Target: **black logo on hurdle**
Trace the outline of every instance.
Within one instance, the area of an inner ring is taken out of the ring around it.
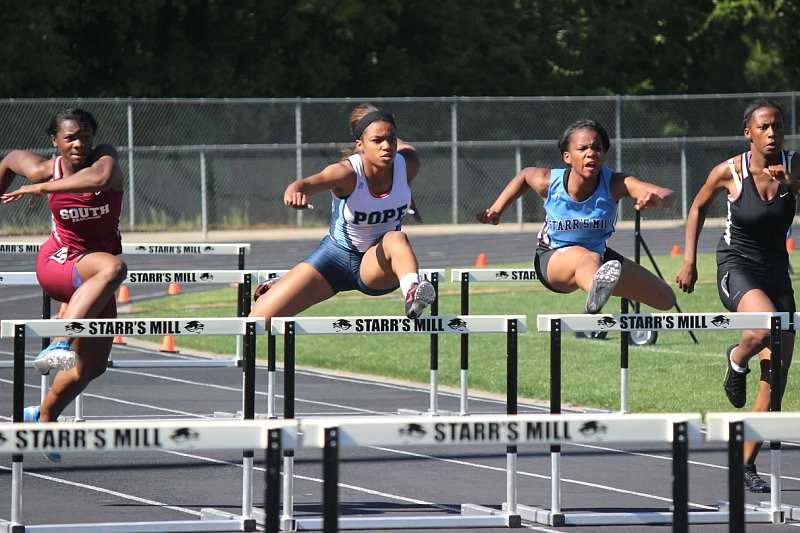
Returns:
[[[176,429],[170,436],[171,440],[176,443],[183,443],[199,439],[199,434],[187,427]]]
[[[588,421],[583,424],[579,430],[580,433],[585,437],[587,437],[601,433],[606,433],[608,427],[595,421]]]
[[[4,279],[1,275],[0,277],[0,281],[1,283]]]
[[[206,272],[207,273],[202,273],[199,277],[200,280],[203,281],[209,281],[214,279],[214,278],[213,274]]]
[[[85,327],[79,322],[71,322],[65,325],[65,331],[69,334],[79,334],[85,331]]]
[[[455,317],[448,322],[448,326],[453,330],[458,331],[466,331],[468,325],[467,322],[457,317]]]
[[[723,315],[717,315],[712,318],[710,322],[716,327],[720,327],[727,328],[730,324],[730,319]]]
[[[597,325],[601,327],[602,328],[609,328],[613,327],[617,323],[615,319],[611,317],[603,317],[597,321]]]
[[[345,319],[337,319],[332,325],[335,331],[340,332],[349,330],[352,326],[351,322]]]
[[[401,436],[419,439],[423,438],[427,433],[423,426],[419,424],[415,423],[410,423],[398,430],[399,435]]]
[[[0,433],[0,445],[5,444],[3,443],[7,442],[7,439],[3,433]]]
[[[146,246],[142,246],[140,245],[135,248],[136,251],[147,251],[147,247]]]
[[[508,272],[507,271],[503,271],[501,270],[495,274],[495,277],[498,279],[508,279],[510,276]]]
[[[204,324],[196,320],[193,320],[186,323],[184,329],[189,332],[198,334],[203,332],[204,328]]]
[[[214,251],[214,247],[212,246],[207,246],[203,249],[205,253],[206,252],[210,252]]]

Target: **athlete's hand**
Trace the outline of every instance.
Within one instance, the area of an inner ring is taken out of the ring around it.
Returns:
[[[308,200],[308,196],[304,193],[297,191],[286,191],[284,198],[284,203],[287,207],[291,207],[297,209],[313,209],[313,205],[309,204]]]
[[[669,205],[671,202],[673,191],[669,189],[661,187],[659,187],[645,191],[642,195],[634,199],[634,206],[636,210],[642,210],[648,208],[659,208]]]
[[[12,203],[18,201],[28,194],[30,197],[30,205],[34,205],[43,194],[42,189],[42,185],[38,183],[34,184],[25,185],[14,191],[8,192],[0,195],[0,202],[4,203]]]
[[[485,210],[477,214],[476,217],[479,222],[486,224],[498,225],[500,221],[500,213],[496,212],[491,208],[486,208]]]
[[[689,262],[684,262],[676,277],[676,283],[681,290],[686,293],[692,293],[696,283],[698,274],[697,271],[696,264]]]

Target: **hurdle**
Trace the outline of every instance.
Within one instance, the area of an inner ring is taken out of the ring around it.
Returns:
[[[276,317],[271,320],[270,330],[273,336],[284,335],[284,419],[295,419],[295,385],[296,337],[306,335],[412,334],[443,334],[482,333],[505,334],[506,339],[507,377],[507,399],[506,414],[517,415],[517,386],[518,334],[526,331],[525,317],[517,315],[505,316],[480,315],[440,316],[435,315],[416,319],[386,316],[378,317],[355,316],[341,317]],[[294,450],[284,449],[283,469],[284,473],[282,526],[286,531],[318,528],[316,523],[294,517],[293,505]],[[516,472],[517,451],[515,445],[509,445],[506,452],[508,472]],[[405,520],[393,521],[392,528],[420,528],[420,520],[407,516]],[[497,525],[506,524],[508,520],[517,520],[505,515],[493,517]],[[344,527],[350,529],[350,522],[343,520]],[[463,522],[471,523],[471,518],[466,517]]]
[[[249,271],[207,270],[160,270],[158,271],[129,271],[123,283],[130,285],[157,284],[176,282],[187,284],[198,284],[237,283],[237,316],[245,317],[249,314],[252,280],[255,274]],[[191,367],[195,368],[228,367],[241,367],[243,363],[242,350],[243,337],[237,337],[236,357],[232,359],[189,360],[173,358],[158,360],[137,359],[125,360],[108,359],[108,368],[172,368]],[[0,272],[0,285],[23,285],[38,286],[35,272]],[[75,398],[75,420],[82,420],[84,415],[83,411],[82,394]],[[41,401],[43,401],[48,388],[48,376],[41,376]],[[0,361],[0,368],[12,368],[14,361]],[[26,367],[31,367],[33,362],[26,362]]]
[[[461,506],[461,515],[437,517],[353,517],[343,518],[338,516],[338,449],[343,448],[373,446],[414,446],[443,447],[455,445],[505,445],[516,448],[520,444],[548,444],[566,442],[652,442],[656,440],[673,443],[673,510],[669,515],[678,532],[688,532],[688,443],[702,441],[700,414],[653,414],[649,415],[591,414],[565,414],[537,415],[487,415],[440,417],[435,419],[420,417],[354,417],[321,421],[316,428],[300,418],[300,427],[306,447],[315,444],[324,449],[323,456],[323,518],[298,521],[298,529],[323,529],[326,533],[346,529],[477,527],[519,527],[516,496],[516,471],[510,468],[507,472],[507,488],[508,498],[500,513],[497,509],[467,504]]]
[[[772,359],[780,365],[781,331],[789,326],[789,313],[656,313],[652,314],[608,314],[538,315],[537,320],[538,331],[550,333],[550,352],[551,392],[550,396],[551,414],[559,414],[561,410],[561,331],[613,331],[628,332],[641,329],[674,331],[697,330],[724,330],[762,329],[770,331],[770,347],[777,356]],[[550,510],[519,505],[520,515],[531,521],[548,525],[568,525],[643,524],[658,524],[669,523],[670,517],[662,513],[639,513],[633,512],[611,513],[579,513],[563,512],[560,487],[561,467],[561,445],[551,445],[551,487]],[[690,523],[718,523],[726,521],[727,515],[718,511],[697,511],[689,514]],[[748,520],[759,521],[764,519],[766,513],[748,513]]]
[[[13,389],[13,423],[23,423],[25,376],[25,345],[27,336],[42,337],[106,337],[118,335],[160,336],[166,334],[182,336],[211,335],[235,335],[244,337],[244,351],[245,357],[244,370],[243,419],[254,420],[255,402],[255,357],[256,335],[264,332],[264,326],[257,319],[241,318],[214,318],[204,319],[182,318],[148,318],[143,319],[23,320],[3,320],[0,324],[0,337],[13,338],[14,348]],[[243,480],[242,517],[252,518],[252,501],[253,449],[243,449]],[[22,454],[15,454],[12,458],[12,477],[22,478]],[[16,514],[12,512],[12,521],[20,522],[21,501],[14,500]]]
[[[220,421],[174,420],[169,421],[92,422],[57,424],[42,423],[38,429],[41,438],[31,438],[31,424],[12,423],[0,424],[0,453],[11,454],[16,467],[12,476],[11,521],[0,521],[0,533],[17,533],[32,531],[43,533],[60,533],[66,531],[78,531],[86,533],[256,531],[256,523],[252,517],[230,517],[214,519],[204,516],[199,520],[48,524],[32,525],[24,524],[21,510],[22,502],[22,458],[24,454],[35,453],[86,451],[97,452],[116,451],[209,450],[264,449],[267,464],[279,467],[266,469],[264,512],[270,518],[267,531],[277,533],[280,491],[280,449],[298,446],[297,425],[292,421]],[[252,477],[248,482],[252,491]]]
[[[460,308],[459,312],[463,315],[469,315],[469,290],[471,282],[497,282],[498,283],[540,281],[535,269],[495,269],[475,268],[473,269],[451,269],[451,283],[459,282]],[[469,334],[461,334],[460,339],[460,358],[459,415],[468,415],[468,380],[469,358]]]
[[[708,441],[727,441],[729,466],[728,484],[730,533],[744,533],[745,518],[762,511],[772,523],[784,523],[787,519],[800,521],[800,506],[782,504],[781,499],[782,484],[780,456],[774,447],[771,451],[772,468],[770,502],[761,502],[759,506],[745,505],[743,458],[743,446],[745,440],[768,441],[779,444],[784,440],[800,440],[800,414],[794,413],[768,412],[770,413],[710,413],[706,415]]]
[[[275,411],[275,400],[277,365],[275,338],[272,332],[268,329],[267,350],[267,363],[268,379],[267,418],[276,418]],[[430,370],[429,393],[429,404],[428,415],[440,415],[438,404],[438,359],[439,355],[438,348],[438,333],[430,333]],[[434,301],[430,307],[430,315],[438,315],[439,295],[439,281],[445,279],[445,269],[419,269],[419,274],[425,277],[433,284],[436,294]],[[259,270],[257,276],[257,283],[280,278],[289,271],[285,270]],[[420,414],[419,410],[401,409],[399,411],[406,414]]]

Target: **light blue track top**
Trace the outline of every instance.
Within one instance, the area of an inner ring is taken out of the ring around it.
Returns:
[[[551,169],[551,174],[547,197],[544,203],[546,215],[544,224],[538,235],[540,244],[555,249],[578,245],[604,255],[607,241],[613,232],[617,215],[617,204],[614,199],[611,189],[612,169],[603,166],[598,176],[598,186],[589,198],[581,202],[574,200],[567,192],[564,180],[570,169]]]

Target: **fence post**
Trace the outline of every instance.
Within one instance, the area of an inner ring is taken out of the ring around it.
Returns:
[[[791,95],[791,105],[790,103],[791,111],[791,133],[793,137],[792,140],[792,148],[794,151],[797,147],[797,139],[796,137],[797,133],[796,110],[796,95],[797,93],[793,91]]]
[[[453,97],[451,104],[451,185],[451,199],[452,203],[451,216],[451,224],[458,224],[458,207],[459,203],[458,198],[458,138],[457,128],[458,126],[457,105],[457,97]]]
[[[616,158],[615,165],[615,169],[618,173],[622,171],[622,110],[621,112],[622,104],[622,99],[621,95],[617,95],[615,99],[615,140],[616,148],[615,152]],[[623,221],[623,204],[619,202],[618,209],[618,220]]]
[[[684,222],[687,218],[688,194],[687,185],[688,187],[688,177],[686,155],[686,140],[684,136],[681,141],[680,154],[681,184],[681,215]]]
[[[516,206],[517,222],[519,226],[519,231],[522,232],[523,230],[523,208],[522,195],[516,201]],[[521,147],[519,143],[517,143],[515,149],[515,175],[520,173],[522,168],[521,155]]]
[[[295,136],[296,178],[297,180],[302,179],[303,175],[302,174],[303,169],[302,160],[303,155],[302,148],[302,105],[301,98],[297,97],[294,108],[295,122]],[[303,216],[304,210],[298,209],[296,212],[296,223],[297,227],[303,227]]]
[[[208,210],[207,187],[207,167],[205,151],[201,149],[200,154],[200,171],[201,205],[201,223],[203,240],[208,240]]]
[[[129,99],[127,106],[127,124],[128,146],[128,177],[129,215],[129,228],[132,232],[135,228],[135,183],[134,160],[133,120],[133,116],[131,99]]]

